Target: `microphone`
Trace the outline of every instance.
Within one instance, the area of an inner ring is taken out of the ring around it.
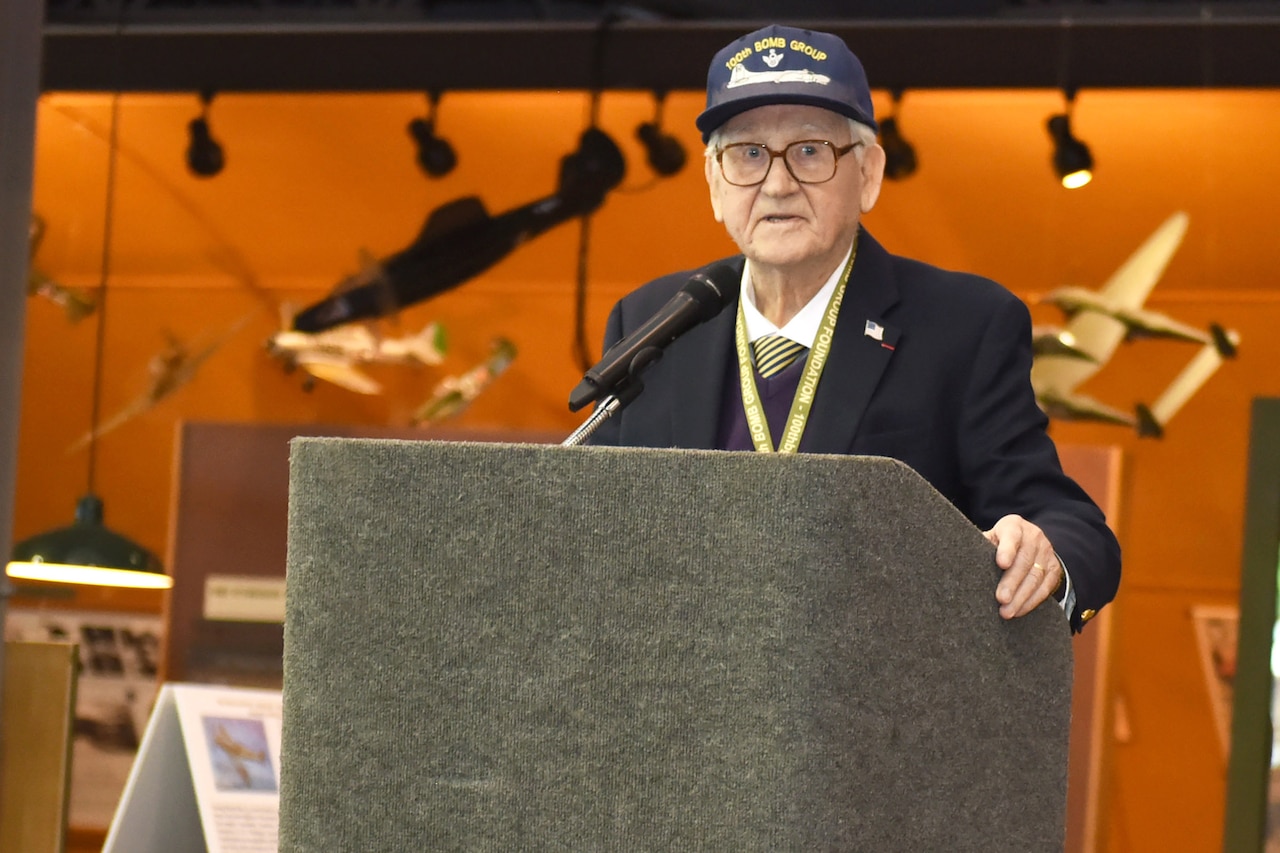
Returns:
[[[714,317],[730,303],[738,290],[741,274],[729,262],[722,262],[694,273],[682,288],[656,313],[640,327],[610,348],[596,365],[586,372],[583,379],[570,395],[569,410],[576,411],[589,403],[616,392],[646,366],[661,356],[661,350],[690,329]]]

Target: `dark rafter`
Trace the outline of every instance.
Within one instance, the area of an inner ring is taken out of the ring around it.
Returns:
[[[561,0],[480,0],[473,2],[415,0],[242,0],[97,0],[48,0],[42,89],[98,91],[322,91],[615,88],[671,91],[703,88],[707,61],[722,44],[772,18],[840,33],[863,60],[877,86],[892,89],[1022,87],[1053,88],[1183,87],[1272,87],[1280,84],[1280,1],[1228,2],[1066,2],[1062,0],[811,1],[804,9],[826,16],[797,22],[777,0],[631,3],[621,5]]]

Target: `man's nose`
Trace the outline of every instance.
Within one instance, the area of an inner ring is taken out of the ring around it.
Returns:
[[[773,155],[771,159],[765,179],[762,183],[763,190],[772,194],[784,194],[794,191],[799,185],[786,165],[785,155]]]

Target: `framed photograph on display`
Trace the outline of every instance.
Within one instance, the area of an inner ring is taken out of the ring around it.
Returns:
[[[1235,606],[1220,606],[1200,605],[1192,608],[1191,615],[1194,627],[1202,670],[1218,736],[1224,755],[1229,755],[1231,718],[1237,659],[1239,611]]]
[[[19,606],[10,608],[5,623],[6,640],[29,642],[59,641],[78,644],[80,666],[73,727],[74,736],[68,820],[71,827],[104,830],[110,823],[132,765],[158,689],[157,678],[164,622],[159,614],[24,608]]]

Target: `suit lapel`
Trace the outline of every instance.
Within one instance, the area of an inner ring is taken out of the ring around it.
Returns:
[[[699,327],[692,330],[676,343],[685,348],[679,363],[689,366],[676,377],[677,388],[673,399],[677,401],[672,412],[672,446],[710,450],[716,446],[721,404],[725,394],[725,383],[731,357],[735,354],[734,331],[739,301],[736,297],[719,314]],[[745,260],[740,255],[734,262],[740,274]]]
[[[801,452],[828,453],[848,453],[860,424],[872,396],[893,355],[902,330],[884,321],[885,314],[898,300],[898,291],[888,254],[864,229],[859,236],[857,255],[838,319],[828,362],[823,372],[800,447]]]

